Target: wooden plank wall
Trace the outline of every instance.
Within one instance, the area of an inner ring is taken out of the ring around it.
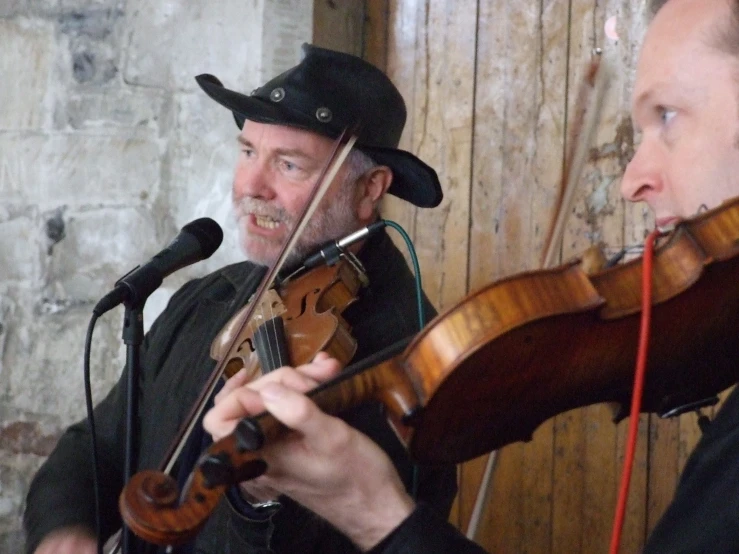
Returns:
[[[557,194],[569,127],[578,108],[574,102],[594,47],[603,49],[601,72],[609,78],[596,133],[568,218],[559,260],[567,260],[598,243],[610,254],[626,244],[640,243],[653,222],[645,208],[626,204],[619,197],[619,179],[634,147],[628,107],[639,44],[647,23],[645,1],[618,0],[370,0],[339,3],[316,0],[315,42],[338,47],[337,29],[351,29],[342,49],[360,54],[387,71],[406,99],[409,114],[402,145],[439,170],[446,198],[437,210],[416,209],[393,199],[384,206],[384,216],[400,223],[412,236],[420,259],[425,289],[440,310],[454,305],[464,294],[501,277],[540,266],[543,245]],[[558,416],[539,428],[530,443],[511,445],[500,450],[476,540],[491,552],[586,554],[607,552],[621,471],[627,422],[612,424],[610,407],[596,406]],[[636,553],[671,499],[679,473],[700,435],[694,415],[671,421],[643,415],[621,552]],[[462,529],[466,530],[486,461],[481,459],[460,466],[460,493],[451,519]],[[605,22],[615,16],[618,40],[605,37]]]

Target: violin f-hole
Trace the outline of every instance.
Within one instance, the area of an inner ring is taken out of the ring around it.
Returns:
[[[317,296],[321,293],[321,289],[315,287],[311,292],[307,293],[301,297],[300,302],[300,309],[298,313],[293,316],[286,317],[288,321],[290,321],[298,318],[304,315],[306,312],[308,304],[308,296],[311,294]]]

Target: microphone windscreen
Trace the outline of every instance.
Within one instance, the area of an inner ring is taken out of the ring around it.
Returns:
[[[192,221],[183,227],[183,231],[188,232],[194,236],[201,246],[201,251],[203,255],[203,259],[211,256],[218,248],[221,244],[223,239],[223,232],[220,226],[213,219],[205,217]]]

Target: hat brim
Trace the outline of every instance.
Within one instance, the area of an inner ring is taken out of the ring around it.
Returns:
[[[411,153],[400,149],[376,148],[359,145],[358,149],[366,154],[378,164],[390,167],[393,172],[393,181],[387,192],[422,208],[432,208],[438,206],[444,197],[436,171]]]
[[[375,147],[364,145],[357,143],[356,148],[366,154],[378,164],[388,166],[393,172],[393,181],[387,192],[419,207],[430,208],[438,206],[444,197],[436,171],[411,153],[400,149]],[[331,133],[323,126],[317,126],[315,118],[276,103],[266,101],[260,98],[246,95],[225,88],[217,78],[211,75],[204,74],[196,77],[196,81],[206,94],[215,101],[231,111],[238,127],[242,129],[245,119],[261,123],[290,126],[314,132],[335,139],[340,133]]]

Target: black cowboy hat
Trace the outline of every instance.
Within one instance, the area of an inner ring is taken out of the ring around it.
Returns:
[[[436,207],[443,197],[437,174],[432,168],[410,153],[397,148],[406,118],[406,108],[402,97],[397,89],[382,71],[362,59],[351,55],[304,44],[302,62],[246,95],[227,89],[215,76],[204,74],[196,77],[198,84],[214,100],[232,111],[238,127],[242,128],[245,120],[289,126],[307,130],[332,138],[338,137],[345,128],[354,129],[357,136],[356,147],[373,159],[376,163],[390,167],[393,172],[393,180],[388,192],[421,207]]]

